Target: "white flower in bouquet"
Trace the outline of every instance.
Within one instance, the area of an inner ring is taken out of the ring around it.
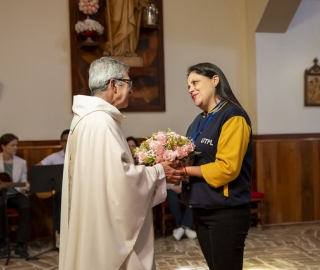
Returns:
[[[80,0],[79,3],[79,10],[83,12],[85,14],[90,15],[94,14],[98,11],[99,7],[99,1],[97,0]]]
[[[195,145],[192,140],[184,136],[178,134],[174,132],[170,129],[168,129],[168,132],[160,131],[157,133],[153,133],[151,137],[141,143],[140,147],[137,147],[134,152],[134,156],[139,160],[139,164],[143,164],[151,166],[164,161],[170,161],[179,160],[183,163],[187,163],[195,155],[200,153],[195,151]]]
[[[87,19],[83,21],[78,21],[75,26],[75,29],[77,33],[81,33],[87,31],[93,31],[97,32],[98,35],[100,35],[103,33],[104,29],[104,27],[98,22],[94,20],[90,19]]]

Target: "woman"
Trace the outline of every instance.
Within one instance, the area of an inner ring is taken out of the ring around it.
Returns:
[[[26,161],[16,156],[18,141],[18,137],[12,134],[5,134],[0,137],[0,145],[2,152],[0,155],[0,172],[4,172],[10,176],[12,182],[19,183],[17,182],[26,183],[25,190],[29,190],[29,184],[27,181],[27,168]],[[7,207],[18,210],[20,215],[19,219],[17,240],[17,244],[15,248],[15,254],[27,259],[28,257],[26,242],[28,237],[28,233],[30,216],[30,200],[22,193],[23,189],[16,187],[18,188],[6,188]],[[6,256],[7,252],[5,238],[5,218],[4,214],[5,208],[5,200],[3,196],[0,196],[0,256]]]
[[[134,160],[135,165],[139,164],[138,163],[138,161],[134,156],[134,149],[135,151],[136,147],[139,147],[139,143],[138,143],[137,139],[132,136],[130,136],[126,138],[127,142],[133,158]]]
[[[210,269],[221,270],[242,269],[245,239],[250,226],[250,189],[253,157],[252,146],[252,135],[250,119],[234,95],[224,74],[218,67],[210,63],[201,63],[188,68],[188,86],[189,92],[196,106],[200,108],[203,112],[196,117],[187,130],[187,136],[192,138],[200,154],[195,156],[194,165],[185,167],[185,173],[190,176],[189,183],[183,183],[183,193],[186,204],[193,209],[198,239],[203,253]]]

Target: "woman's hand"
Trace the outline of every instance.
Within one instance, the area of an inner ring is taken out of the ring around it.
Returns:
[[[184,167],[175,167],[180,165],[178,160],[175,161],[170,162],[168,161],[162,162],[160,163],[163,167],[166,177],[166,182],[168,183],[179,184],[181,180],[184,176],[185,174],[183,168]]]

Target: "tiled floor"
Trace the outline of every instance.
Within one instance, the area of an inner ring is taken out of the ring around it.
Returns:
[[[251,228],[246,243],[244,265],[244,270],[256,270],[283,269],[288,270],[292,269],[297,270],[316,270],[320,269],[320,223],[311,223],[313,224],[293,225],[269,227],[262,231],[257,228]],[[178,242],[171,236],[167,236],[166,238],[156,237],[155,246],[157,270],[207,270],[206,264],[198,244],[197,240],[191,240],[184,238]],[[0,259],[0,269],[12,270],[17,269],[21,270],[42,269],[56,270],[58,261],[58,252],[53,251],[39,256],[39,260],[33,260],[27,261],[20,259],[11,259],[8,266],[5,266],[5,259]],[[30,255],[35,255],[42,250],[50,248],[50,243],[43,244],[38,241],[30,244],[29,251]]]

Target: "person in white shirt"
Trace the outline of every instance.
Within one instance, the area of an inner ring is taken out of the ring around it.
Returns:
[[[51,154],[42,160],[37,164],[35,165],[55,165],[64,164],[64,160],[66,147],[67,141],[69,135],[70,129],[67,129],[63,131],[60,137],[60,144],[62,149],[59,151]]]

